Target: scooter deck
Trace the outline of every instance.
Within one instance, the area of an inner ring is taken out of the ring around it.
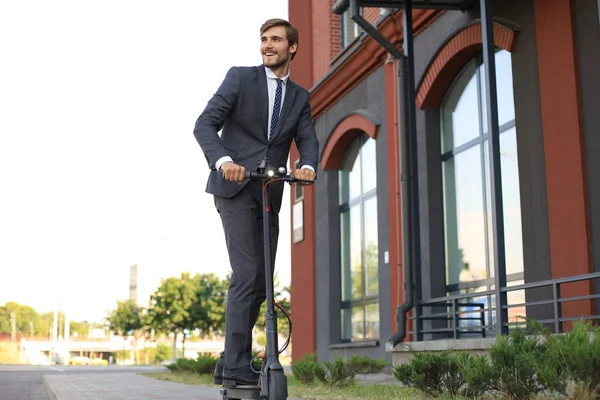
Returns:
[[[252,400],[257,399],[257,400],[261,399],[260,394],[260,386],[248,385],[239,385],[234,387],[224,387],[220,390],[220,394],[223,396],[223,400],[236,399],[250,399]]]

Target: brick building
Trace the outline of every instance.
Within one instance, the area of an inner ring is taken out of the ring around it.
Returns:
[[[293,356],[316,352],[320,359],[330,359],[334,352],[359,353],[378,358],[385,354],[384,342],[396,331],[396,308],[407,300],[404,291],[401,170],[399,82],[397,62],[374,39],[355,24],[347,10],[342,16],[331,11],[335,0],[289,0],[289,19],[300,31],[299,53],[292,65],[292,79],[311,91],[313,116],[321,146],[320,163],[316,185],[291,192],[293,230],[292,234]],[[569,318],[597,315],[600,289],[600,155],[600,25],[596,0],[493,0],[495,54],[504,224],[508,317],[527,314],[557,329],[568,329]],[[414,272],[415,294],[406,342],[493,336],[496,322],[493,244],[499,231],[492,229],[490,175],[481,24],[479,1],[474,1],[463,11],[413,9],[418,205],[418,260]],[[402,10],[361,7],[362,16],[399,49],[403,44]],[[292,150],[292,165],[298,154]]]

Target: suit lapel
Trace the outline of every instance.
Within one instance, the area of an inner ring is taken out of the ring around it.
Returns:
[[[295,85],[292,81],[288,79],[286,91],[283,106],[277,126],[276,130],[270,139],[271,141],[278,135],[282,128],[289,114],[296,94],[296,90]]]
[[[266,74],[263,66],[259,66],[257,71],[258,101],[258,105],[260,112],[264,134],[268,135],[267,131],[268,127],[268,96]]]

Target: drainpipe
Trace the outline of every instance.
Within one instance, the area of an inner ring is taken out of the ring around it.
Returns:
[[[331,9],[336,13],[341,15],[350,7],[351,11],[351,19],[376,41],[397,61],[399,82],[400,126],[401,187],[402,215],[402,239],[404,283],[404,303],[399,306],[396,311],[396,332],[385,344],[386,350],[391,350],[407,336],[407,315],[413,307],[414,291],[414,256],[419,254],[413,250],[419,249],[418,230],[415,218],[418,222],[418,201],[415,201],[416,189],[416,143],[415,136],[416,128],[415,114],[414,63],[412,59],[412,0],[406,0],[404,6],[404,40],[407,57],[372,25],[359,14],[358,0],[337,0]]]

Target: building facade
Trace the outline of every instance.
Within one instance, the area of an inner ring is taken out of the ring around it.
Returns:
[[[333,0],[289,0],[290,21],[300,30],[299,52],[292,65],[292,79],[310,90],[313,117],[321,146],[318,180],[314,186],[292,190],[292,273],[293,359],[315,351],[320,359],[331,359],[336,352],[359,353],[378,358],[385,354],[384,343],[396,330],[396,308],[405,301],[402,259],[402,223],[400,122],[397,61],[350,19],[349,11],[340,16],[332,12]],[[507,292],[509,321],[524,314],[557,327],[556,313],[565,320],[599,314],[600,280],[589,274],[600,272],[600,26],[597,1],[580,0],[494,0],[493,7],[503,205],[507,287],[523,287]],[[465,11],[413,10],[416,103],[419,256],[415,277],[416,301],[407,342],[493,334],[494,313],[494,265],[491,196],[480,12],[477,1]],[[390,41],[402,49],[402,11],[365,7],[360,13]],[[581,276],[581,281],[558,284],[558,278]],[[449,311],[449,320],[435,318],[436,313]],[[294,164],[299,156],[293,148],[290,162]],[[560,299],[577,296],[579,300],[560,303]],[[469,299],[451,297],[469,293]]]

